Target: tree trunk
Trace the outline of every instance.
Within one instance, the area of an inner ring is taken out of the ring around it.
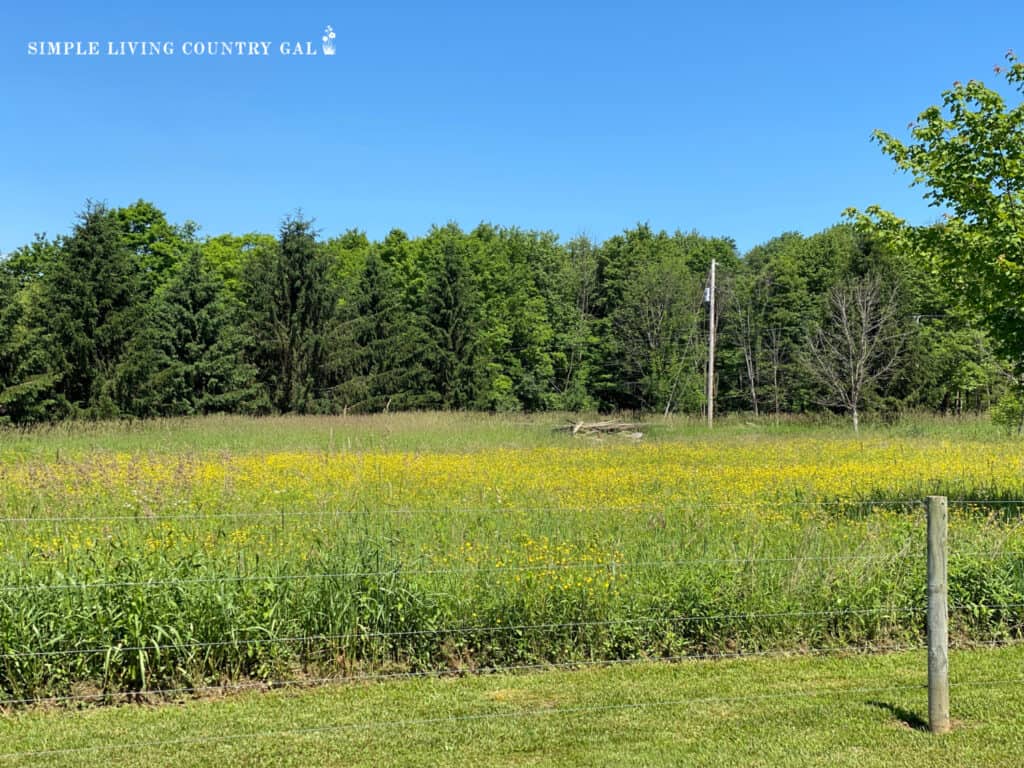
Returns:
[[[774,407],[775,421],[778,423],[781,411],[781,406],[779,390],[779,376],[778,378],[779,367],[776,361],[773,361],[773,391]]]
[[[854,431],[855,433],[859,433],[859,416],[858,409],[855,405],[852,409],[852,419]]]
[[[749,344],[745,341],[743,347],[744,360],[749,387],[752,406],[755,417],[759,415],[759,406],[757,392],[757,383],[758,375],[754,353]]]

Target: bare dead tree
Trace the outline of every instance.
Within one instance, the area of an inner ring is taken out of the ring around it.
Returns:
[[[822,405],[841,407],[851,415],[855,432],[859,431],[859,412],[865,396],[892,375],[900,360],[905,344],[906,333],[900,332],[898,298],[896,290],[883,288],[877,278],[871,276],[838,284],[829,292],[827,313],[823,321],[810,338],[803,354],[803,362],[808,373],[823,389]]]

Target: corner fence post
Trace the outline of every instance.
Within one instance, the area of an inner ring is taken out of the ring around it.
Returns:
[[[928,695],[929,725],[932,733],[941,734],[950,731],[948,653],[947,538],[948,516],[948,504],[946,496],[928,496],[927,501],[927,627],[928,661]]]

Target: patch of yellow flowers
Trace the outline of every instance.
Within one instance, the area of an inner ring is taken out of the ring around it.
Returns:
[[[193,546],[207,551],[258,544],[263,551],[288,549],[298,538],[305,553],[311,536],[328,537],[360,516],[390,511],[391,526],[400,531],[403,511],[429,511],[431,520],[444,521],[455,509],[522,520],[521,537],[474,552],[471,542],[458,547],[458,531],[439,528],[436,557],[472,565],[485,557],[495,568],[551,563],[559,568],[514,571],[514,579],[571,578],[612,588],[616,549],[590,549],[575,542],[536,538],[529,526],[530,510],[632,512],[656,530],[659,510],[708,508],[726,525],[730,514],[757,515],[763,523],[800,529],[814,517],[817,501],[917,498],[940,489],[965,498],[998,496],[1024,498],[1024,453],[1019,442],[936,442],[921,439],[765,438],[740,437],[718,441],[483,450],[464,453],[368,452],[292,452],[190,455],[94,453],[59,461],[28,460],[0,462],[0,516],[11,518],[73,518],[96,521],[78,529],[29,527],[23,532],[33,551],[51,553],[62,546],[89,551],[102,536],[117,536],[124,520],[154,520],[143,536],[143,546],[154,551]],[[219,537],[196,521],[235,516],[246,519],[224,524]],[[591,571],[560,567],[571,563],[608,565]],[[266,514],[266,520],[247,518],[252,513]],[[7,544],[17,530],[7,529]]]
[[[449,507],[520,508],[534,503],[566,508],[599,507],[623,509],[699,502],[742,504],[754,503],[917,496],[941,485],[965,490],[1024,491],[1024,454],[1019,443],[937,443],[923,440],[747,439],[729,441],[557,448],[483,450],[470,453],[266,453],[181,456],[158,454],[93,453],[71,461],[0,463],[4,513],[49,516],[70,513],[152,515],[248,510],[255,511]]]

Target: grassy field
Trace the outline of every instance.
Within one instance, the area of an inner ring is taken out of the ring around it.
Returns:
[[[951,655],[953,732],[937,738],[925,730],[924,652],[830,658],[804,657],[641,665],[525,675],[495,675],[443,680],[419,680],[240,695],[159,707],[103,707],[72,711],[22,711],[0,718],[0,765],[61,767],[116,764],[122,766],[403,766],[424,765],[635,766],[668,765],[731,766],[846,766],[864,768],[912,765],[1017,766],[1024,746],[1020,715],[1024,708],[1021,647],[955,653]]]
[[[923,495],[943,492],[955,500],[951,524],[952,632],[958,641],[1013,640],[1024,622],[1024,534],[1016,502],[1024,498],[1024,451],[1019,441],[1001,436],[985,422],[922,420],[851,434],[843,424],[727,422],[711,434],[691,420],[652,420],[642,441],[575,439],[552,430],[559,417],[402,414],[376,417],[247,419],[229,418],[65,426],[0,434],[0,688],[5,707],[41,697],[100,702],[154,689],[211,688],[225,683],[315,679],[788,650],[906,647],[923,638],[924,578]]]

